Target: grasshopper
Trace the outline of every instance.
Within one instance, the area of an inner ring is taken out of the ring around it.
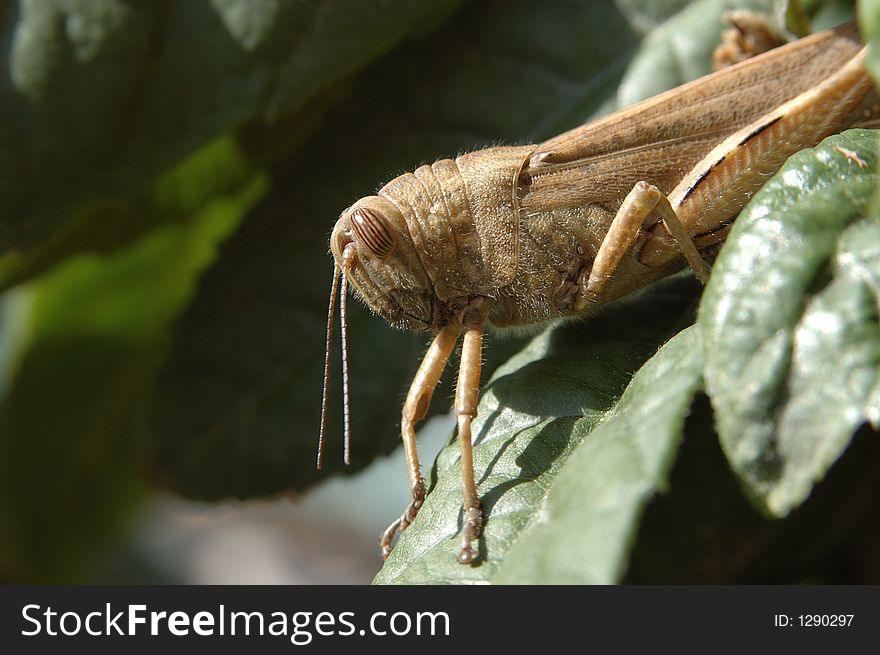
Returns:
[[[382,556],[389,555],[396,536],[412,523],[427,494],[416,449],[415,424],[425,416],[434,390],[459,338],[462,342],[454,405],[461,456],[464,514],[459,562],[472,563],[483,520],[474,478],[471,423],[476,413],[481,364],[483,329],[541,324],[562,318],[589,315],[593,308],[643,287],[688,265],[701,282],[707,281],[710,260],[748,199],[793,153],[849,126],[871,125],[880,113],[876,94],[863,67],[865,49],[853,24],[812,35],[753,57],[539,144],[484,149],[419,167],[390,181],[374,195],[360,199],[342,213],[332,232],[330,246],[335,262],[329,312],[320,444],[323,444],[327,405],[327,374],[337,291],[341,310],[346,461],[348,457],[348,384],[345,330],[345,300],[349,283],[370,308],[395,326],[435,335],[409,388],[402,412],[401,429],[411,495],[410,505],[382,535]]]

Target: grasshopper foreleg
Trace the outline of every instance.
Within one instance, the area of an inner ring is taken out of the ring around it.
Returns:
[[[464,332],[455,404],[462,467],[464,525],[461,533],[462,543],[458,559],[463,563],[473,562],[477,555],[471,543],[481,535],[482,515],[476,490],[471,435],[471,421],[476,414],[482,357],[482,332],[485,319],[479,307],[470,305],[461,313],[460,325],[450,325],[442,329],[435,338],[423,359],[409,390],[402,414],[402,435],[410,483],[411,503],[399,518],[386,529],[382,536],[381,544],[383,559],[390,555],[396,534],[403,532],[413,521],[424,501],[426,491],[417,452],[414,425],[425,416],[433,393],[461,331]]]
[[[699,280],[704,283],[708,280],[709,268],[702,258],[679,217],[670,203],[668,197],[654,185],[641,181],[636,183],[621,205],[610,227],[601,244],[591,269],[585,292],[578,295],[585,299],[589,295],[600,294],[616,268],[626,253],[636,240],[642,227],[650,216],[656,211],[660,216],[668,232],[675,240],[678,247]]]
[[[457,340],[460,330],[459,326],[451,325],[442,329],[437,335],[426,353],[410,387],[402,412],[401,431],[410,485],[411,503],[399,518],[390,525],[382,535],[381,546],[383,560],[390,554],[395,535],[407,528],[414,519],[422,505],[426,492],[418,455],[415,434],[415,426],[427,413],[431,398]]]

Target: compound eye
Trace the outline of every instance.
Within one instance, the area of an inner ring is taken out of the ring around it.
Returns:
[[[396,248],[397,243],[391,226],[381,213],[366,207],[360,207],[353,212],[351,218],[352,229],[358,240],[358,243],[374,256],[379,259],[384,259],[391,255]]]

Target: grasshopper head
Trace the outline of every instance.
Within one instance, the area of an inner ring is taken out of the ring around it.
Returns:
[[[348,282],[372,310],[396,326],[417,331],[427,331],[437,329],[438,315],[433,287],[411,238],[403,215],[391,201],[379,196],[370,196],[361,199],[342,213],[334,228],[330,241],[331,250],[337,265]]]
[[[346,310],[346,294],[349,283],[370,308],[395,326],[419,331],[437,330],[440,313],[433,287],[410,237],[406,222],[400,210],[390,201],[377,195],[360,199],[342,214],[333,229],[329,244],[336,263],[329,303],[320,432],[316,467],[321,468],[328,407],[329,370],[335,311],[338,290],[341,329],[344,411],[344,461],[349,464],[349,411]]]

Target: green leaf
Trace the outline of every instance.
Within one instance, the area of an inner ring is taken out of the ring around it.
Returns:
[[[371,193],[383,182],[422,163],[493,143],[534,141],[552,136],[616,104],[616,89],[630,59],[658,63],[648,76],[673,87],[684,79],[675,65],[680,41],[701,42],[706,63],[719,33],[721,11],[737,3],[704,0],[691,6],[682,19],[653,13],[650,21],[635,20],[654,3],[571,3],[556,0],[542,3],[514,2],[475,3],[463,8],[449,25],[422,42],[400,50],[360,75],[346,103],[324,117],[324,128],[294,157],[277,167],[271,194],[227,245],[179,327],[179,336],[159,388],[154,425],[156,464],[174,489],[199,498],[240,497],[305,487],[330,472],[341,470],[339,369],[332,374],[330,447],[324,474],[314,471],[327,300],[332,263],[327,254],[327,236],[337,215],[357,198]],[[351,367],[354,471],[398,444],[399,414],[403,396],[425,346],[424,338],[392,331],[382,320],[351,312]],[[642,48],[639,40],[648,27],[663,35]],[[446,410],[442,388],[435,396],[434,411]]]
[[[667,14],[663,22],[651,26],[629,65],[618,91],[619,106],[626,106],[658,94],[672,87],[712,72],[712,55],[720,40],[723,13],[731,9],[747,9],[769,13],[772,8],[772,2],[760,0],[747,0],[736,2],[712,0],[691,3],[674,13]],[[644,17],[645,8],[642,3],[639,7]]]
[[[630,548],[635,541],[643,511],[654,495],[666,490],[669,474],[682,438],[685,417],[702,382],[702,359],[697,331],[689,327],[664,345],[634,376],[619,400],[600,425],[581,438],[582,443],[567,460],[549,489],[542,505],[526,529],[519,536],[492,581],[499,583],[582,584],[607,584],[620,581],[627,568]]]
[[[167,328],[191,295],[197,274],[213,259],[216,245],[232,231],[263,190],[265,182],[255,176],[248,185],[193,210],[188,220],[170,224],[114,254],[75,256],[32,281],[0,296],[0,538],[0,579],[23,581],[54,581],[74,579],[129,513],[143,491],[143,413],[164,350]]]
[[[474,460],[480,498],[488,519],[480,543],[482,563],[470,568],[456,562],[461,515],[460,458],[454,442],[437,457],[435,484],[414,523],[402,536],[375,582],[379,583],[476,582],[499,581],[538,582],[612,582],[621,576],[644,503],[662,486],[681,435],[683,418],[700,383],[700,354],[689,331],[660,352],[631,382],[632,375],[658,346],[691,320],[695,285],[691,279],[669,280],[618,304],[613,312],[585,323],[546,331],[495,373],[484,388],[474,425]]]
[[[187,222],[206,205],[218,197],[237,193],[258,174],[257,167],[245,157],[239,143],[230,137],[220,137],[198,151],[127,198],[103,202],[77,213],[69,222],[37,247],[25,252],[11,251],[0,259],[0,290],[10,288],[46,272],[59,262],[76,255],[110,253],[128,246],[166,224]]]
[[[0,11],[4,26],[7,73],[0,82],[0,250],[36,244],[78,210],[104,198],[125,195],[220,134],[254,119],[272,120],[300,107],[407,37],[426,33],[458,6],[459,0],[424,3],[413,0],[392,0],[378,4],[369,0],[313,0],[281,3],[270,0],[129,3],[121,0],[33,0],[5,5]]]
[[[877,306],[880,299],[880,224],[867,208],[876,188],[877,133],[871,131],[855,130],[827,139],[817,147],[794,155],[777,175],[762,188],[739,218],[716,264],[699,312],[706,362],[706,383],[717,417],[722,446],[732,466],[757,502],[769,513],[781,517],[800,504],[846,448],[855,430],[866,420],[880,427],[880,331]]]
[[[862,0],[858,6],[859,26],[864,37],[869,44],[868,56],[866,60],[866,67],[873,76],[875,83],[880,79],[880,0]]]

